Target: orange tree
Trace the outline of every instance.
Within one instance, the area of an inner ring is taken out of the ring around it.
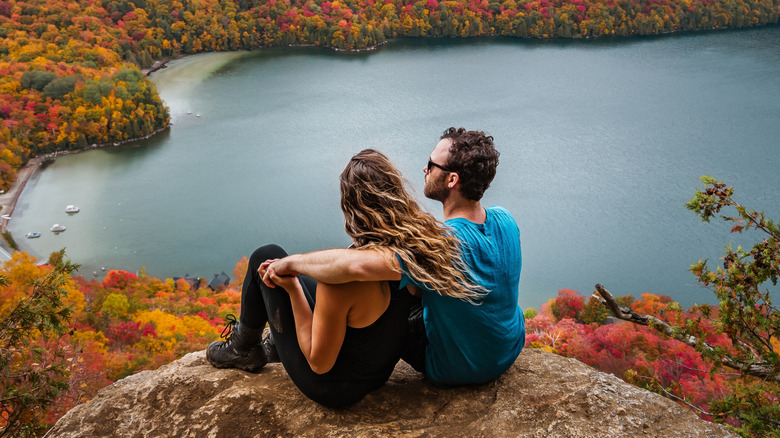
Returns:
[[[0,314],[0,400],[0,437],[11,436],[37,436],[38,432],[44,429],[43,416],[61,393],[67,390],[70,372],[65,352],[67,347],[59,341],[70,329],[71,308],[63,301],[70,275],[77,267],[60,256],[61,261],[41,275],[31,279],[28,290],[21,294],[1,295],[4,302],[0,302],[6,310]],[[2,289],[10,287],[6,278],[2,275]]]

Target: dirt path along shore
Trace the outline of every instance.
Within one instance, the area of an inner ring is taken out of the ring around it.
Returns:
[[[9,221],[12,216],[17,201],[28,181],[34,173],[43,162],[43,158],[36,157],[29,160],[27,164],[18,170],[17,179],[8,191],[0,195],[0,215],[2,215],[0,221],[0,231],[5,232]]]

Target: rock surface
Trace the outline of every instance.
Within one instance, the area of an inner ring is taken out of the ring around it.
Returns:
[[[258,374],[212,368],[205,360],[205,351],[192,353],[155,371],[146,371],[126,378],[100,391],[96,398],[71,410],[56,425],[46,437],[336,437],[340,436],[361,437],[388,436],[421,437],[707,437],[735,437],[726,427],[703,421],[687,409],[656,394],[634,387],[611,375],[599,372],[581,362],[534,349],[525,349],[508,373],[491,383],[451,389],[437,388],[405,364],[399,363],[389,383],[352,407],[336,410],[323,407],[304,397],[291,382],[281,364],[269,364]]]

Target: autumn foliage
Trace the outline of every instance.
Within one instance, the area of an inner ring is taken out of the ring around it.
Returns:
[[[67,319],[55,338],[42,330],[26,330],[26,336],[30,337],[27,347],[16,347],[9,356],[14,370],[28,369],[53,377],[60,377],[59,384],[49,391],[45,410],[31,407],[25,412],[26,430],[34,431],[51,425],[70,408],[94,397],[98,390],[117,380],[142,370],[153,369],[179,358],[189,352],[201,350],[219,337],[225,314],[238,314],[241,293],[231,289],[215,292],[206,287],[194,290],[185,282],[186,288],[171,279],[162,280],[116,270],[109,271],[103,281],[87,281],[80,277],[71,277],[69,273],[61,274],[59,288],[62,303],[55,312],[65,312]],[[54,268],[49,264],[38,265],[33,257],[23,252],[15,254],[0,270],[0,277],[7,279],[7,284],[0,288],[0,320],[5,321],[14,308],[29,298],[36,284],[51,276]],[[0,430],[4,433],[20,407],[3,402],[0,411]],[[4,393],[17,391],[30,384],[2,378],[0,386]]]
[[[143,77],[138,68],[150,68],[155,60],[208,51],[252,50],[260,47],[308,44],[347,50],[369,48],[396,37],[461,37],[494,36],[549,38],[572,38],[606,36],[651,35],[683,30],[752,26],[778,22],[778,0],[451,0],[265,0],[133,0],[82,0],[69,2],[45,0],[0,0],[0,188],[5,190],[16,177],[16,170],[32,156],[59,151],[82,149],[94,144],[111,144],[146,136],[168,125],[169,116],[152,83]]]
[[[558,292],[558,296],[544,304],[536,317],[526,322],[527,334],[527,345],[575,358],[602,371],[611,373],[627,381],[687,403],[706,419],[713,420],[708,414],[708,405],[734,392],[735,386],[739,384],[738,373],[722,372],[693,348],[678,341],[664,336],[651,328],[622,321],[608,321],[605,325],[594,322],[586,323],[583,319],[583,311],[576,312],[572,309],[586,309],[589,303],[596,303],[603,308],[593,296],[587,299],[575,291],[565,289]],[[667,296],[644,293],[639,300],[627,295],[619,300],[638,313],[653,315],[668,320],[681,321],[691,317],[690,313],[681,309]],[[713,324],[703,324],[702,329],[709,344],[728,350],[734,350],[727,336],[718,332]],[[713,313],[717,313],[717,306],[710,306]]]
[[[38,416],[42,427],[50,426],[70,408],[94,397],[98,390],[117,380],[142,370],[154,369],[193,351],[202,350],[219,336],[224,318],[228,313],[238,314],[241,293],[232,288],[241,281],[236,281],[227,290],[213,291],[206,287],[193,288],[184,280],[162,280],[114,269],[101,281],[65,276],[62,281],[63,305],[68,307],[69,322],[66,330],[57,338],[44,338],[33,332],[33,344],[57,353],[67,384],[54,395],[48,408]],[[744,390],[746,383],[738,374],[722,370],[691,347],[662,335],[650,327],[608,320],[601,304],[595,305],[593,297],[587,299],[576,291],[564,289],[542,306],[538,313],[526,321],[527,345],[575,358],[600,370],[611,373],[629,382],[678,400],[693,408],[706,419],[730,422],[730,418],[712,418],[710,406]],[[21,251],[3,264],[0,274],[8,283],[0,289],[0,318],[5,317],[14,305],[29,294],[34,283],[52,272],[52,265],[37,265],[34,258]],[[679,324],[696,316],[680,308],[667,296],[645,293],[638,299],[628,296],[618,299],[621,303],[642,314],[650,314]],[[736,351],[728,336],[720,332],[715,325],[703,321],[700,326],[705,342],[724,351]],[[236,273],[243,270],[247,260],[243,259],[236,264]],[[718,316],[718,307],[709,306],[712,318]],[[748,390],[757,391],[760,387],[747,381]],[[12,412],[0,412],[0,419],[9,417]],[[776,397],[776,392],[763,390],[766,396]]]

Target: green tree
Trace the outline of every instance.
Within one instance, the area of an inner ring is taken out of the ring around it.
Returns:
[[[27,89],[43,90],[45,86],[46,86],[57,77],[55,73],[42,71],[28,71],[23,73],[21,80],[21,84],[22,88]]]
[[[740,233],[751,229],[764,233],[764,238],[747,251],[740,246],[734,249],[729,244],[724,252],[723,263],[713,271],[709,269],[707,260],[701,260],[690,268],[699,283],[713,291],[719,301],[717,328],[731,339],[735,352],[729,352],[719,349],[703,349],[711,359],[724,365],[740,370],[743,374],[761,379],[763,384],[755,380],[748,380],[740,391],[714,404],[711,408],[715,414],[738,419],[740,432],[747,436],[751,434],[780,434],[780,405],[776,401],[780,394],[780,343],[780,313],[772,301],[768,283],[776,287],[780,271],[780,229],[761,212],[749,210],[733,200],[733,188],[705,175],[701,179],[705,186],[704,190],[698,190],[686,206],[697,214],[704,222],[708,222],[724,208],[733,208],[736,212],[736,216],[720,215],[723,220],[734,223],[731,233]],[[706,317],[710,316],[709,307],[701,306],[699,311]]]
[[[64,304],[63,297],[66,293],[65,285],[78,266],[64,259],[64,249],[60,255],[61,262],[56,265],[44,277],[31,280],[31,292],[12,305],[9,312],[0,319],[0,397],[0,437],[13,436],[36,436],[44,427],[41,416],[60,394],[68,389],[69,370],[64,354],[65,347],[58,340],[69,331],[68,327],[72,310]],[[7,279],[0,277],[1,287],[7,287]]]
[[[734,423],[736,431],[746,437],[780,435],[780,360],[780,314],[777,307],[772,304],[770,284],[776,287],[780,271],[780,231],[774,222],[766,218],[763,212],[749,210],[734,200],[732,188],[709,176],[703,176],[704,190],[698,190],[686,206],[707,223],[716,216],[733,223],[732,234],[752,230],[762,233],[763,239],[747,251],[740,247],[727,246],[720,266],[712,270],[708,260],[700,260],[689,268],[700,284],[712,290],[719,302],[717,314],[713,314],[712,307],[707,305],[695,306],[690,309],[690,316],[673,325],[649,315],[641,315],[618,303],[602,285],[595,285],[603,301],[618,318],[653,327],[669,336],[694,347],[718,367],[726,367],[740,372],[743,380],[733,393],[709,405],[710,413],[716,421]],[[710,321],[719,333],[727,335],[732,348],[714,347],[706,341],[709,337],[704,321]],[[724,208],[736,210],[736,215],[731,216],[719,214]]]
[[[93,81],[89,81],[87,85],[83,91],[83,96],[85,100],[93,104],[101,104],[102,98],[108,96],[112,88],[112,85],[104,81],[98,80]]]
[[[43,89],[43,97],[50,97],[54,99],[59,99],[74,91],[75,85],[79,78],[76,76],[67,76],[65,77],[57,78],[48,83]]]

